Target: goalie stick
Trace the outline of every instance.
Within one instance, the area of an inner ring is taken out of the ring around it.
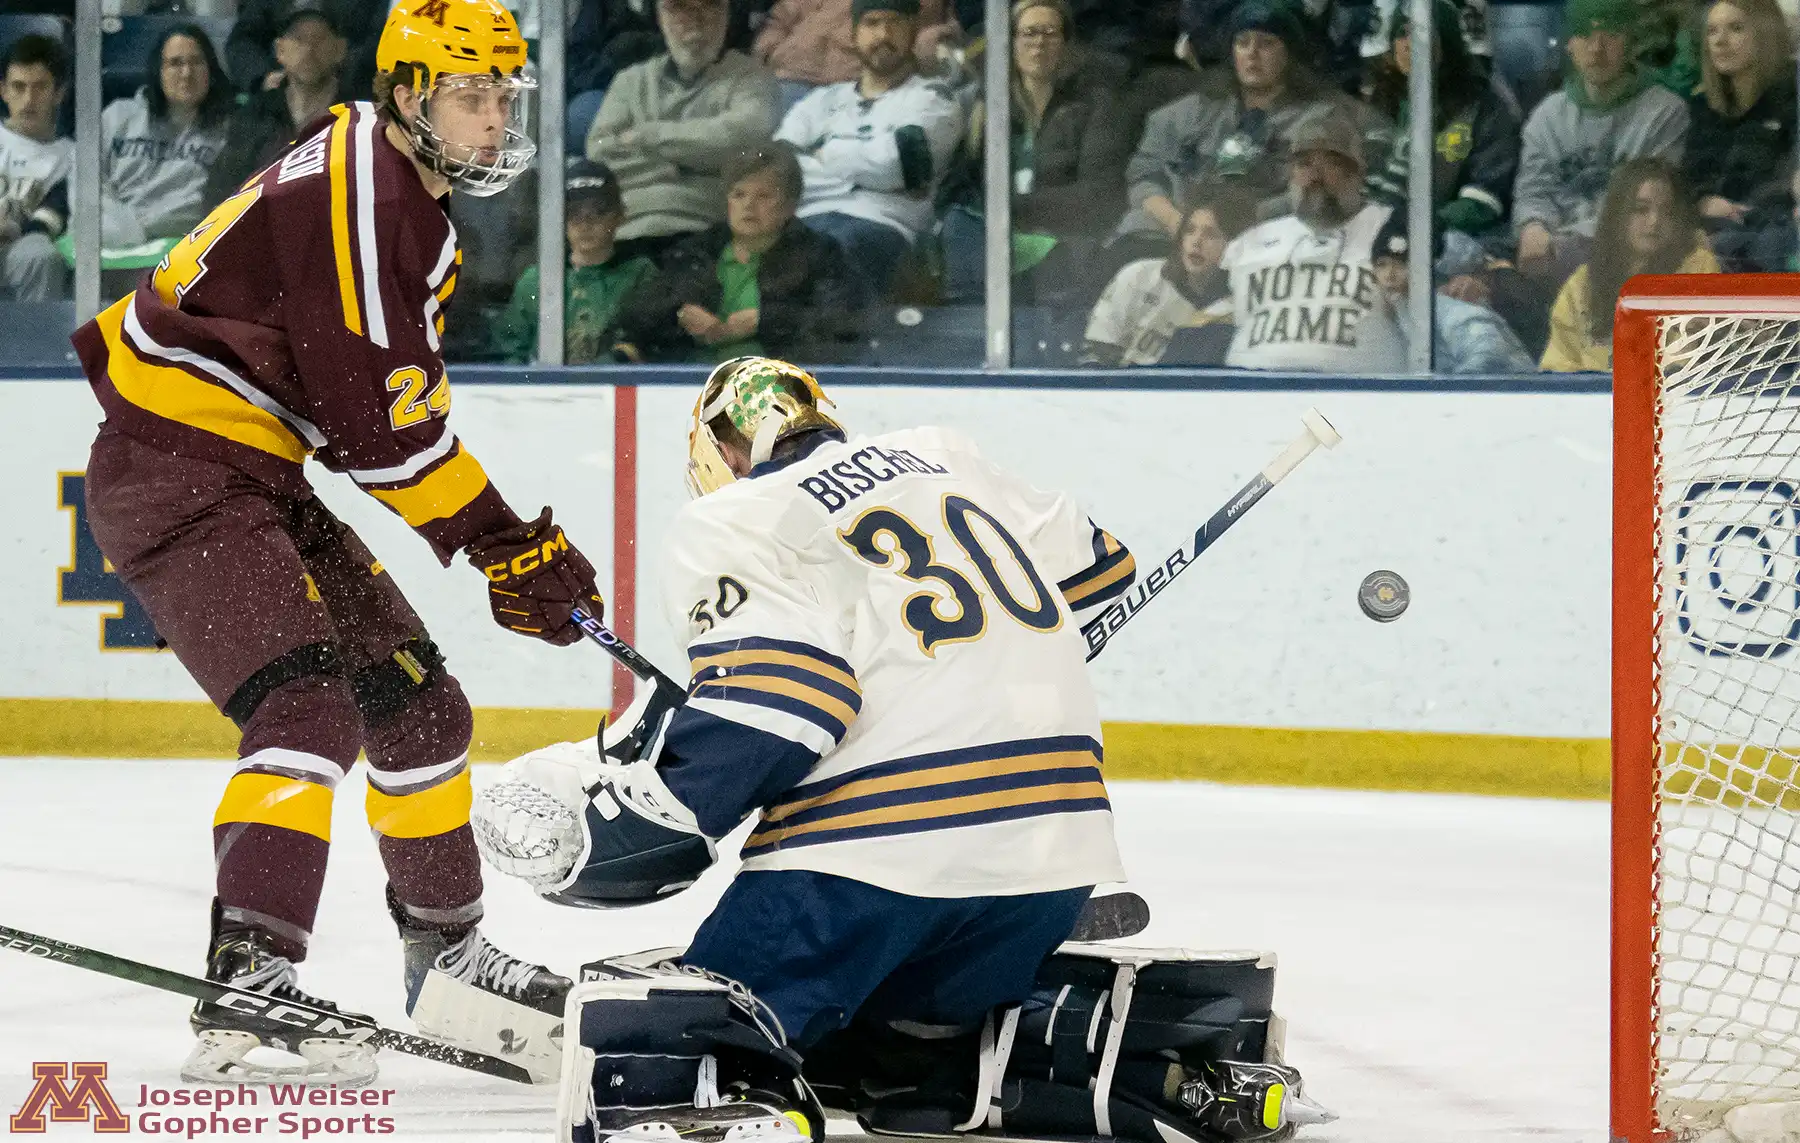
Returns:
[[[1091,942],[1124,939],[1142,932],[1149,922],[1149,907],[1142,897],[1133,892],[1122,892],[1092,898],[1085,904],[1070,941]],[[572,611],[572,619],[589,638],[640,679],[653,685],[669,705],[681,706],[687,698],[686,689],[661,671],[642,654],[584,609],[577,608]],[[636,745],[628,740],[619,744],[614,750],[635,752]],[[603,719],[601,726],[602,734],[606,724]]]
[[[1138,585],[1115,601],[1080,629],[1088,644],[1087,660],[1092,662],[1116,632],[1146,606],[1241,517],[1320,445],[1330,449],[1341,441],[1341,434],[1315,409],[1309,408],[1303,415],[1305,430],[1195,531],[1191,551],[1181,546],[1139,581]]]
[[[0,924],[0,947],[49,961],[66,964],[257,1015],[297,1028],[357,1041],[520,1083],[533,1083],[529,1073],[518,1064],[417,1036],[388,1029],[367,1020],[290,1001],[280,1001],[259,993],[157,967]]]

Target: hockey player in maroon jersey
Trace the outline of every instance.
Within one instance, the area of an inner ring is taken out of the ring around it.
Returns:
[[[566,979],[504,953],[481,936],[481,864],[469,829],[471,708],[416,613],[362,541],[315,498],[301,467],[308,455],[347,475],[421,534],[446,566],[461,552],[486,576],[493,617],[505,627],[561,645],[578,639],[572,607],[601,608],[593,569],[544,511],[529,521],[516,514],[447,424],[451,396],[438,347],[462,256],[445,208],[449,191],[493,195],[528,169],[536,150],[522,131],[527,46],[499,0],[405,0],[392,11],[378,48],[377,102],[335,106],[282,158],[217,207],[136,289],[74,335],[82,364],[106,415],[87,469],[88,516],[99,544],[184,666],[242,733],[239,760],[213,820],[217,881],[207,976],[272,995],[315,1002],[296,986],[326,870],[333,789],[363,750],[369,759],[367,811],[388,874],[387,900],[403,941],[408,1012],[423,1033],[513,1059],[553,1080]],[[279,1023],[202,1002],[191,1019],[199,1040],[182,1073],[189,1081],[256,1079],[268,1072],[243,1057],[260,1043],[299,1053],[310,1076],[355,1081],[374,1076],[372,1051],[337,1039],[300,1042]]]

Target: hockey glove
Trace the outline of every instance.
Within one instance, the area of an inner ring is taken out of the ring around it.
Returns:
[[[595,585],[595,570],[586,558],[570,544],[561,528],[551,522],[551,508],[545,507],[536,519],[479,539],[468,547],[469,561],[487,577],[491,610],[497,623],[509,629],[562,647],[581,639],[581,629],[571,621],[572,609],[582,606],[597,620],[603,615],[604,601]]]

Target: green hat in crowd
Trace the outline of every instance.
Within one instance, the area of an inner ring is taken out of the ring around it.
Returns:
[[[1632,0],[1568,0],[1565,10],[1565,32],[1568,37],[1582,36],[1597,31],[1607,31],[1630,35],[1635,31],[1639,20],[1638,5]]]

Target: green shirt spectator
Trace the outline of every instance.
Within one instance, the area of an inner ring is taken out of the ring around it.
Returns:
[[[625,217],[618,182],[608,167],[579,158],[569,162],[566,186],[566,234],[568,249],[568,271],[565,283],[565,362],[573,365],[609,359],[618,336],[618,320],[624,300],[654,267],[643,257],[622,258],[615,255],[615,236]],[[521,274],[507,308],[494,326],[493,339],[503,360],[525,364],[536,358],[540,268],[532,265]]]

